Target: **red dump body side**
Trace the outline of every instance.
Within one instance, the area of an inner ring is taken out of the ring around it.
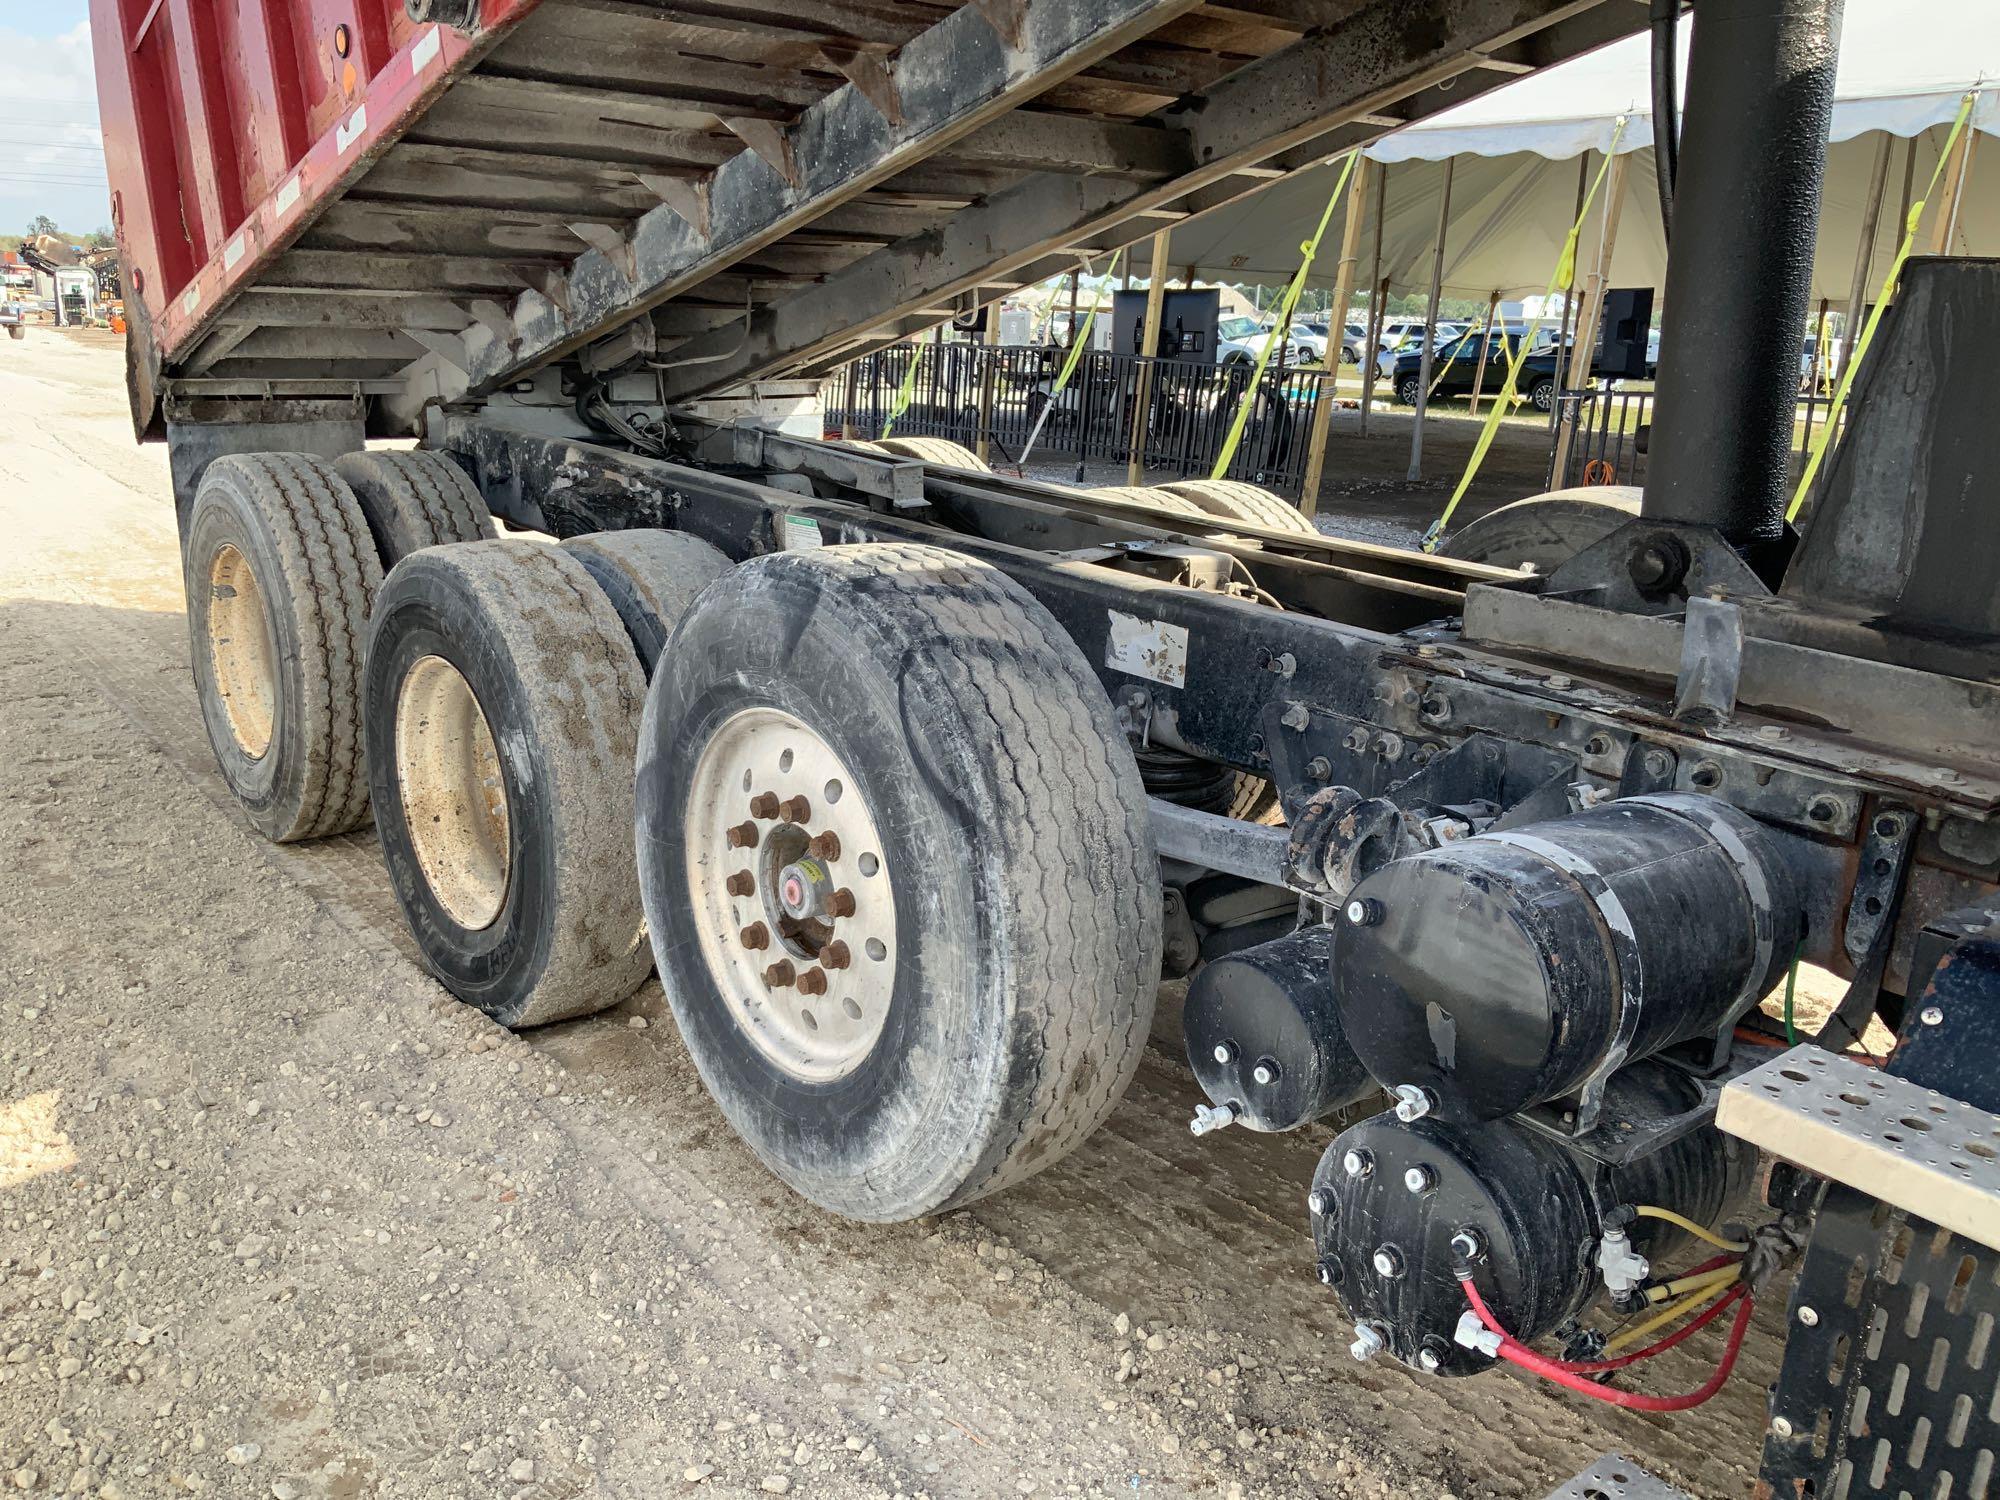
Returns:
[[[224,302],[318,214],[466,68],[538,0],[481,0],[472,32],[411,20],[403,0],[91,0],[91,23],[112,207],[135,329],[150,329],[151,368],[189,348]]]

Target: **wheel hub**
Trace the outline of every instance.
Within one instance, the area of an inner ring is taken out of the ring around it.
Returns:
[[[831,1081],[859,1067],[881,1035],[894,989],[896,961],[894,892],[875,819],[853,775],[837,753],[806,724],[778,710],[757,707],[724,720],[702,751],[689,785],[685,822],[691,900],[704,958],[730,1015],[755,1047],[785,1072],[810,1081]]]
[[[511,815],[495,738],[471,685],[450,661],[429,654],[412,663],[398,691],[394,739],[399,792],[411,845],[431,892],[453,921],[472,932],[491,926],[504,907],[511,874]]]

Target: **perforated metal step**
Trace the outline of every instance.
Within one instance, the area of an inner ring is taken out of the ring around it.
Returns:
[[[2000,1247],[2000,1117],[1885,1070],[1805,1044],[1727,1084],[1716,1116],[1718,1127],[1829,1180],[1861,1189],[1889,1204],[1990,1247]]]
[[[1622,1454],[1612,1453],[1601,1457],[1582,1473],[1550,1493],[1545,1500],[1691,1500],[1685,1492],[1651,1475]]]

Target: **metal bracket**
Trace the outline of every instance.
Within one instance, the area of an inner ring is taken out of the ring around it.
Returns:
[[[1688,598],[1682,637],[1682,652],[1673,712],[1675,719],[1711,724],[1726,721],[1734,711],[1742,672],[1744,633],[1741,611],[1735,604],[1701,596]]]

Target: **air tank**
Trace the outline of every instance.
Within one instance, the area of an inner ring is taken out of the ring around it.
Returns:
[[[1770,835],[1752,818],[1711,798],[1669,794],[1617,800],[1566,817],[1462,840],[1393,861],[1359,883],[1344,904],[1333,962],[1342,1033],[1371,1074],[1387,1088],[1421,1090],[1422,1105],[1447,1122],[1492,1121],[1574,1094],[1595,1078],[1689,1038],[1714,1036],[1767,993],[1794,957],[1801,918],[1790,872]]]

